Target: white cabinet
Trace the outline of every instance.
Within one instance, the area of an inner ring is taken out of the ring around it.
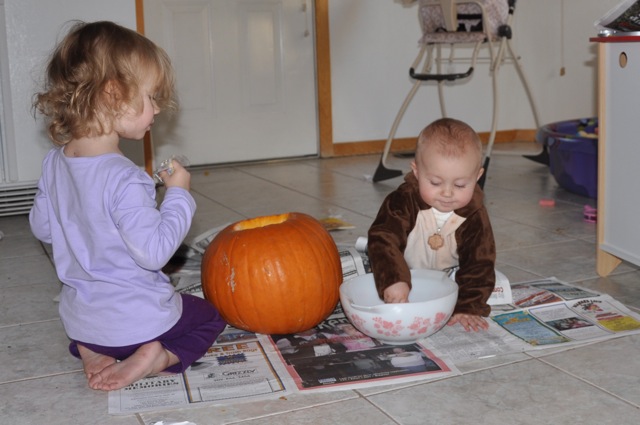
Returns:
[[[135,30],[136,23],[135,0],[0,0],[0,216],[28,211],[45,154],[51,147],[42,120],[34,118],[31,106],[33,94],[38,90],[47,59],[55,44],[63,35],[71,20],[111,20]]]
[[[591,39],[599,43],[599,111],[598,194],[597,270],[602,277],[607,275],[624,260],[640,266],[640,65],[640,36],[615,36]]]

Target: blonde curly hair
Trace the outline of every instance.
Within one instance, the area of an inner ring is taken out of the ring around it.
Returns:
[[[112,22],[101,21],[91,23],[75,22],[68,33],[53,51],[46,69],[44,90],[34,95],[33,108],[48,118],[48,134],[54,144],[61,146],[76,138],[98,136],[110,133],[113,129],[114,120],[119,118],[127,106],[142,114],[143,101],[140,95],[141,85],[152,78],[154,82],[154,101],[160,110],[177,108],[174,71],[169,58],[164,50],[142,35]]]

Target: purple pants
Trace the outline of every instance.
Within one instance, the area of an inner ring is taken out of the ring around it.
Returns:
[[[183,372],[194,362],[201,358],[208,350],[225,327],[226,323],[219,314],[215,307],[208,301],[198,297],[186,294],[180,294],[183,302],[183,310],[181,318],[170,330],[155,338],[141,343],[122,347],[108,347],[77,341],[72,341],[69,346],[69,350],[76,358],[81,358],[78,349],[77,345],[80,344],[92,351],[101,354],[120,360],[124,360],[130,356],[143,345],[155,341],[159,341],[165,349],[176,355],[180,361],[163,372],[176,373]]]

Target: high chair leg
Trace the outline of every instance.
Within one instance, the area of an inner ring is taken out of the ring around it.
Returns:
[[[536,129],[541,126],[537,108],[532,91],[531,90],[527,78],[521,65],[519,57],[515,53],[510,41],[507,41],[507,46],[519,76],[524,87],[532,110]],[[542,164],[547,165],[550,163],[548,149],[546,145],[543,145],[541,152],[534,155],[524,155],[525,158],[529,159]]]
[[[390,169],[386,163],[389,152],[398,127],[408,107],[422,83],[421,79],[415,81],[398,112],[391,128],[382,153],[380,161],[372,179],[375,182],[390,179],[404,174],[402,170]],[[423,65],[423,73],[429,72],[432,61],[432,51],[430,47],[428,53]],[[416,68],[424,56],[427,46],[423,46],[420,51],[411,68]]]
[[[536,128],[540,127],[540,122],[537,108],[532,91],[531,90],[527,78],[521,65],[519,57],[515,53],[513,48],[509,40],[507,40],[507,47],[513,60],[515,66],[519,76],[525,89],[532,111]]]

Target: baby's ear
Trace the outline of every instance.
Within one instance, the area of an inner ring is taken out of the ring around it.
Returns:
[[[414,160],[412,160],[410,165],[413,173],[416,178],[418,177],[418,173],[416,161]]]
[[[479,170],[476,181],[478,181],[484,173],[485,170],[482,166]]]

